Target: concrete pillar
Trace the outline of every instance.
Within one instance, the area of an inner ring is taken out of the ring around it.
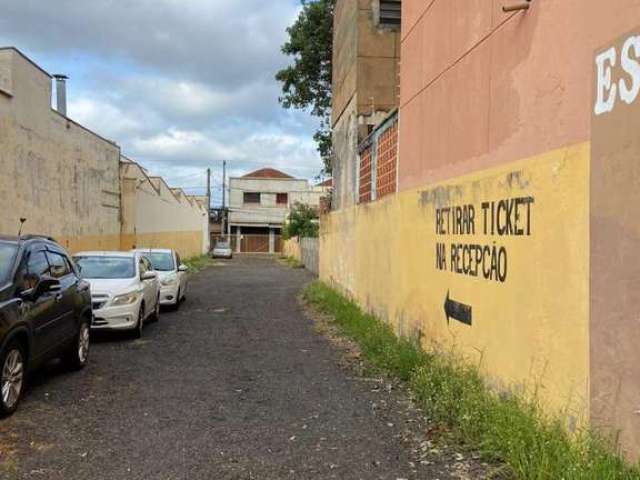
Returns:
[[[241,253],[241,237],[242,239],[241,231],[241,227],[237,225],[236,230],[237,239],[236,246],[236,251],[237,253]]]
[[[275,252],[275,240],[274,229],[270,228],[269,231],[269,253],[272,254]]]

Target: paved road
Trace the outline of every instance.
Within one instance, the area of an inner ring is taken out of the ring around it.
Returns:
[[[79,373],[67,373],[56,363],[35,375],[18,413],[0,422],[0,478],[57,479],[98,479],[356,479],[451,478],[431,466],[410,468],[410,449],[401,441],[404,415],[379,406],[402,401],[379,391],[372,382],[356,379],[339,364],[339,353],[316,332],[295,298],[311,276],[303,270],[287,268],[267,258],[244,257],[196,274],[187,301],[178,312],[166,312],[158,323],[146,326],[141,341],[110,335],[95,339],[88,368]]]

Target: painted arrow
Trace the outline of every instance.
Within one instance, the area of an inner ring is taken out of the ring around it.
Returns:
[[[451,318],[467,325],[472,325],[472,307],[456,301],[452,299],[451,301],[448,290],[444,305],[444,309],[448,325]]]

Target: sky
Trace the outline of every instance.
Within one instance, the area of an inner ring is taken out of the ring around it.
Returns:
[[[312,137],[318,122],[306,112],[286,110],[279,105],[280,86],[274,78],[275,73],[291,61],[279,51],[286,38],[286,27],[294,21],[300,8],[299,0],[0,0],[0,46],[15,46],[50,73],[63,73],[69,76],[67,91],[69,117],[120,145],[124,155],[138,162],[152,174],[163,176],[170,185],[184,188],[188,193],[204,194],[206,190],[206,168],[212,168],[214,204],[219,204],[222,190],[222,161],[226,159],[229,174],[235,177],[266,166],[277,168],[297,177],[314,179],[323,167]]]

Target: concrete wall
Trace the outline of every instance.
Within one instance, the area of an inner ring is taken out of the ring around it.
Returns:
[[[285,240],[283,243],[282,250],[282,255],[284,256],[293,258],[301,262],[301,256],[300,243],[297,237],[296,237]]]
[[[206,208],[196,199],[185,195],[182,190],[172,189],[159,177],[149,177],[139,165],[125,158],[121,165],[122,193],[122,249],[151,247],[164,248],[172,248],[178,251],[183,258],[199,255],[209,251],[208,234],[208,220]]]
[[[459,351],[473,362],[479,362],[489,381],[497,387],[536,391],[550,411],[565,413],[569,429],[587,420],[619,434],[623,451],[635,458],[640,451],[640,366],[636,354],[640,338],[636,309],[640,296],[640,267],[633,261],[640,236],[638,190],[640,145],[636,137],[640,119],[636,89],[640,79],[634,69],[640,50],[630,38],[640,34],[640,3],[635,0],[601,2],[534,0],[528,13],[502,13],[503,0],[475,0],[467,2],[405,0],[403,6],[399,165],[398,178],[400,192],[373,203],[335,212],[322,219],[320,276],[343,290],[405,334],[421,333],[425,346]],[[452,308],[454,302],[468,306],[469,310]]]
[[[120,222],[119,147],[91,132],[51,109],[51,77],[16,50],[9,48],[0,50],[0,184],[0,232],[17,234],[20,216],[28,219],[22,232],[52,235],[72,252],[89,248],[118,249],[120,240]]]
[[[284,241],[283,244],[282,255],[293,258],[301,262],[309,270],[317,275],[319,272],[319,238],[299,238],[295,237]]]
[[[334,41],[333,72],[332,125],[335,156],[333,162],[334,191],[333,208],[338,209],[354,205],[358,198],[352,193],[357,183],[357,163],[354,156],[358,143],[368,135],[370,126],[374,126],[385,117],[386,113],[398,107],[399,79],[400,35],[397,29],[382,27],[377,24],[376,11],[379,4],[378,0],[337,0],[334,21]]]

